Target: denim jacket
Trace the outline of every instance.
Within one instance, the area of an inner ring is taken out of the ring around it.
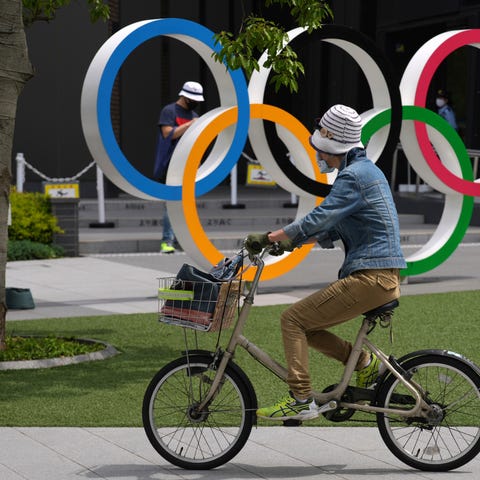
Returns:
[[[321,245],[338,239],[342,240],[345,250],[345,258],[338,277],[343,278],[356,271],[366,269],[405,268],[406,264],[400,245],[400,239],[398,217],[389,186],[383,173],[372,161],[367,158],[365,150],[361,148],[354,148],[346,154],[339,169],[339,172],[330,192],[322,203],[305,216],[284,227],[285,232],[295,245],[300,245],[315,236]]]

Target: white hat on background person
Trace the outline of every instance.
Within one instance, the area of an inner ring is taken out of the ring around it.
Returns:
[[[203,88],[201,84],[197,82],[193,81],[188,81],[184,83],[184,84],[181,90],[178,95],[183,96],[190,99],[199,102],[204,102],[203,92]]]
[[[310,143],[315,150],[331,154],[338,155],[343,154],[356,147],[365,148],[361,141],[362,120],[359,114],[353,109],[344,105],[338,104],[331,107],[323,116],[320,120],[317,128],[310,138]]]

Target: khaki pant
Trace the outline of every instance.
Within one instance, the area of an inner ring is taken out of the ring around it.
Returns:
[[[340,338],[326,329],[357,317],[365,312],[398,298],[400,294],[398,269],[372,269],[358,271],[347,277],[336,281],[324,289],[314,293],[290,306],[281,316],[281,325],[288,372],[287,382],[293,394],[299,399],[304,399],[310,396],[312,388],[309,374],[308,357],[308,346],[312,347],[328,356],[346,364],[352,349],[352,344]],[[370,354],[364,350],[357,364],[357,370],[363,368],[368,362]]]

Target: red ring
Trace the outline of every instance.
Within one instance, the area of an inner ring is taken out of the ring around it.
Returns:
[[[431,55],[425,65],[419,78],[415,95],[414,105],[425,108],[427,92],[433,76],[442,61],[451,53],[455,50],[463,46],[476,43],[480,43],[480,29],[472,29],[459,32],[446,39]],[[440,180],[455,191],[465,195],[476,196],[480,196],[480,183],[465,180],[455,175],[448,169],[443,164],[433,149],[428,136],[426,125],[423,123],[415,122],[415,129],[419,146],[429,166]]]

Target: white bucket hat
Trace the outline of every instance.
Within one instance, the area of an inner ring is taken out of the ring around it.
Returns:
[[[197,82],[192,81],[188,81],[184,83],[184,84],[181,90],[178,95],[183,96],[192,100],[200,102],[204,102],[203,92],[203,88],[201,84]]]
[[[362,120],[359,114],[353,109],[344,105],[338,104],[331,107],[323,116],[319,122],[318,127],[309,139],[313,148],[319,151],[331,154],[343,154],[356,147],[364,148],[361,140]]]

